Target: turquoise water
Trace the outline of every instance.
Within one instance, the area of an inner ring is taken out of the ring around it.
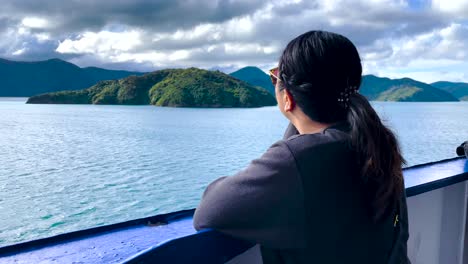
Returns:
[[[46,105],[25,105],[25,99],[0,98],[0,246],[71,231],[184,209],[195,207],[206,185],[217,177],[232,174],[247,165],[249,161],[261,155],[272,143],[281,138],[288,121],[273,107],[246,109],[207,109],[165,108],[149,106]],[[410,165],[454,157],[455,147],[468,138],[468,103],[373,103],[380,115],[396,131],[401,142],[404,154]]]

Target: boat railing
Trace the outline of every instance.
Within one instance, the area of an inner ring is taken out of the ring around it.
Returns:
[[[251,242],[239,240],[212,230],[195,231],[192,224],[193,209],[125,222],[107,226],[88,229],[0,248],[0,263],[111,263],[226,263],[230,264],[245,263],[262,263],[259,247]],[[413,264],[434,264],[439,263],[468,264],[468,160],[464,158],[454,158],[415,166],[404,169],[409,219],[410,233],[408,244],[408,255]]]

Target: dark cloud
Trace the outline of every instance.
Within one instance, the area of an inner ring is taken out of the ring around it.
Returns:
[[[418,12],[407,9],[387,8],[383,6],[369,6],[363,3],[349,2],[342,3],[339,8],[324,12],[320,10],[320,5],[313,1],[307,1],[286,5],[275,6],[269,11],[272,15],[268,18],[258,18],[252,17],[255,28],[251,35],[239,36],[233,36],[226,30],[220,30],[221,37],[217,39],[206,36],[181,40],[165,38],[152,42],[146,42],[149,48],[161,50],[169,50],[184,49],[206,45],[235,41],[249,43],[253,42],[266,45],[270,43],[274,43],[283,46],[291,39],[307,31],[316,29],[333,31],[346,35],[358,46],[372,45],[377,40],[384,38],[399,38],[418,34],[441,28],[450,24],[450,20],[446,16],[427,10]],[[335,23],[338,18],[342,23]]]
[[[18,17],[35,16],[45,17],[52,22],[51,32],[60,33],[66,33],[85,30],[96,31],[101,29],[110,24],[116,24],[142,28],[154,31],[171,31],[178,28],[184,28],[203,23],[219,23],[241,15],[247,14],[263,6],[265,2],[260,0],[231,1],[227,0],[200,0],[196,1],[178,0],[167,1],[163,0],[121,0],[117,1],[111,0],[73,0],[69,1],[57,0],[43,0],[39,1],[25,0],[7,0],[2,2],[2,7],[0,15],[14,16]]]
[[[309,12],[317,9],[316,5],[312,5],[308,2],[294,5],[298,13],[293,13],[289,16],[281,16],[282,12],[274,9],[277,16],[282,23],[276,24],[275,31],[284,35],[298,35],[308,30],[317,29],[327,30],[344,34],[354,41],[357,46],[371,45],[377,40],[385,37],[398,38],[403,36],[414,35],[440,28],[449,25],[450,20],[442,14],[436,13],[429,10],[422,10],[416,11],[400,7],[389,6],[385,4],[373,4],[367,1],[341,1],[339,5],[332,9],[315,12]],[[264,35],[271,27],[267,23],[263,27]]]
[[[111,1],[107,0],[45,0],[41,1],[27,0],[5,0],[0,11],[0,57],[27,60],[45,59],[56,57],[69,60],[81,66],[97,66],[106,68],[145,71],[168,67],[186,67],[193,66],[229,70],[250,64],[265,67],[275,64],[283,48],[289,40],[309,30],[325,30],[339,33],[348,37],[356,44],[367,64],[376,69],[392,65],[405,66],[414,58],[429,58],[433,60],[440,58],[467,58],[464,52],[460,51],[444,54],[452,48],[465,48],[464,42],[468,39],[466,27],[452,27],[453,24],[466,24],[463,8],[448,12],[434,8],[429,1],[420,1],[416,4],[390,0],[372,1],[359,0],[349,1],[329,1],[307,0],[302,1],[218,0],[176,0],[172,1],[130,0]],[[23,25],[24,18],[39,18],[47,22],[34,27],[30,21]],[[431,47],[431,42],[417,37],[433,33],[433,42],[441,44],[441,48]],[[416,41],[420,47],[412,47],[401,44],[409,40]],[[439,33],[449,29],[451,34]],[[442,40],[450,40],[452,44],[448,45]],[[435,52],[427,52],[432,48]]]

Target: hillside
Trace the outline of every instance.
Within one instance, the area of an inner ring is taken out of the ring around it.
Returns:
[[[57,59],[52,59],[44,61],[30,62],[20,62],[0,59],[0,73],[1,79],[0,92],[0,96],[19,97],[25,97],[37,94],[62,90],[74,90],[86,88],[97,83],[98,81],[105,80],[120,79],[132,75],[139,75],[144,74],[137,72],[119,71],[109,70],[93,67],[85,68],[81,68],[71,63]]]
[[[140,76],[132,76],[118,80],[102,81],[88,89],[76,91],[63,91],[30,97],[27,103],[83,104],[127,104],[131,105],[146,104],[161,106],[190,107],[255,107],[276,105],[275,98],[265,90],[250,85],[218,71],[210,71],[194,68],[187,69],[169,69],[157,71]]]
[[[408,78],[396,79],[383,78],[372,75],[364,75],[362,81],[360,92],[370,100],[383,101],[458,101],[457,97],[461,99],[463,96],[452,95],[450,90],[445,91],[425,83]],[[274,88],[268,75],[258,68],[249,66],[242,68],[237,71],[230,74],[232,76],[255,86],[259,86],[265,88],[274,96]],[[467,94],[463,94],[465,97]]]
[[[264,88],[274,96],[275,94],[274,87],[271,82],[270,77],[266,74],[260,69],[256,67],[249,66],[240,69],[234,72],[230,73],[230,75],[238,79],[246,82],[254,86],[258,86]]]
[[[459,100],[468,101],[468,83],[455,82],[439,81],[440,82],[431,83],[431,85],[442,90],[446,91],[450,93],[459,99]]]
[[[153,102],[141,87],[135,90],[129,88],[125,82],[112,82],[96,83],[106,80],[116,80],[134,75],[140,76],[144,73],[134,72],[109,70],[93,67],[81,68],[71,63],[57,59],[34,62],[18,62],[0,59],[0,74],[2,82],[0,86],[0,96],[22,97],[59,91],[53,98],[67,100],[71,94],[80,95],[78,102],[89,103],[145,104],[150,103],[165,105],[165,103],[179,105],[176,101],[169,100],[167,96]],[[409,78],[397,79],[382,78],[372,75],[364,75],[360,91],[370,100],[385,101],[449,101],[468,100],[468,84],[464,83],[444,82],[437,82],[430,85]],[[259,68],[249,66],[229,74],[233,77],[253,86],[262,87],[274,96],[274,88],[268,75]],[[193,99],[193,103],[200,101],[200,105],[225,105],[224,99],[216,98],[212,100],[207,98],[200,99],[197,95],[191,99],[187,97],[189,101]],[[196,86],[197,75],[192,75],[193,80],[189,81],[186,75],[183,83],[191,87]],[[90,93],[84,96],[82,91],[77,91],[73,93],[63,93],[63,91],[89,88]],[[179,87],[177,83],[169,83],[170,87]],[[235,103],[226,98],[227,105]],[[114,91],[124,91],[114,95]],[[126,82],[133,82],[132,77]],[[139,94],[130,95],[131,91]],[[135,78],[135,82],[143,81]],[[231,81],[230,85],[238,85]],[[189,96],[185,93],[179,96]],[[151,86],[148,90],[155,84],[150,82]],[[159,90],[166,90],[160,86]],[[157,97],[159,93],[152,94]],[[127,88],[121,88],[122,84]],[[51,96],[46,100],[52,100]]]
[[[369,100],[384,101],[410,101],[429,102],[452,101],[460,101],[455,97],[449,93],[425,83],[408,78],[396,79],[382,78],[372,75],[364,75],[360,89],[360,93],[367,97]]]

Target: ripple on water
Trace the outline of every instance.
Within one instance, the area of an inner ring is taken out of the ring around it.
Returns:
[[[25,172],[27,173],[22,173],[15,176],[17,177],[27,177],[32,175],[34,173],[30,172]]]
[[[49,214],[41,217],[40,218],[41,220],[45,220],[49,219],[53,217],[53,215]]]
[[[94,213],[97,209],[96,207],[90,207],[92,208],[88,208],[81,211],[77,213],[72,213],[74,214],[69,215],[69,217],[76,217],[83,216],[85,215]]]
[[[62,225],[64,225],[67,223],[64,221],[57,221],[59,222],[55,222],[49,226],[50,229],[58,227]]]

